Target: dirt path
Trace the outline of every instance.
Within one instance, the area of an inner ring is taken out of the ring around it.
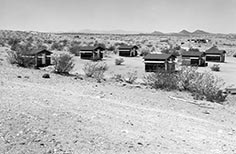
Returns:
[[[223,153],[228,154],[232,154],[236,153],[236,128],[235,122],[236,116],[234,110],[218,105],[214,105],[214,109],[205,109],[195,105],[171,99],[167,96],[177,96],[189,99],[186,94],[156,91],[143,88],[134,88],[131,86],[123,86],[112,83],[100,84],[99,83],[76,80],[72,77],[64,77],[52,74],[50,79],[45,79],[41,78],[43,71],[35,70],[30,70],[13,67],[4,66],[0,68],[0,140],[0,153],[12,154],[19,153],[49,153],[71,153],[75,154],[80,153],[144,153],[189,154],[219,154]],[[18,78],[19,74],[22,78]]]

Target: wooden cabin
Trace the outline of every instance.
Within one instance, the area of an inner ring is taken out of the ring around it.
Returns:
[[[80,47],[80,55],[81,59],[96,60],[102,60],[103,56],[103,51],[106,49],[100,46],[83,46],[85,47]]]
[[[118,48],[119,54],[119,56],[132,57],[134,57],[138,55],[138,51],[137,53],[138,47],[136,46],[129,46],[123,45]]]
[[[34,65],[36,67],[44,67],[48,66],[52,64],[52,60],[51,59],[52,52],[45,49],[41,50],[38,50],[32,51],[28,53],[22,55],[22,56],[24,59],[25,60],[31,61],[32,65]]]
[[[219,62],[225,62],[225,57],[226,51],[224,50],[220,50],[215,46],[214,46],[209,49],[205,51],[206,61]]]
[[[205,54],[204,52],[194,51],[184,51],[184,53],[183,51],[181,55],[182,59],[182,65],[195,66],[207,66],[207,63],[205,61]]]
[[[145,69],[146,72],[150,72],[165,71],[175,71],[175,65],[174,61],[176,57],[174,55],[170,54],[149,54],[144,57]]]

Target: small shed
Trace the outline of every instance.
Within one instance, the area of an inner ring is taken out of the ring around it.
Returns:
[[[45,49],[41,50],[35,50],[28,53],[23,54],[22,57],[24,57],[26,61],[27,60],[32,61],[32,64],[37,67],[44,67],[48,66],[52,64],[52,62],[51,58],[52,52]]]
[[[183,51],[181,55],[182,59],[182,65],[200,66],[207,66],[207,63],[205,61],[205,54],[204,52],[194,51],[184,51],[184,53]]]
[[[226,51],[224,50],[220,50],[215,46],[214,46],[209,49],[205,51],[206,57],[206,61],[219,62],[225,62],[225,57]]]
[[[175,61],[174,63],[175,58],[177,57],[171,54],[149,54],[144,57],[145,69],[146,72],[152,72],[161,71],[159,70],[164,71],[175,71]]]
[[[137,53],[138,47],[136,46],[131,46],[123,45],[118,48],[119,54],[119,56],[134,57],[138,55],[138,51]]]
[[[80,47],[80,55],[81,59],[96,60],[102,60],[103,56],[103,52],[105,49],[104,47],[98,46],[83,46],[85,47]]]

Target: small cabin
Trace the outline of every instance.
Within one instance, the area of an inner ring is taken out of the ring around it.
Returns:
[[[29,53],[24,54],[21,56],[25,58],[25,60],[33,61],[32,62],[32,64],[37,67],[44,67],[48,66],[52,64],[52,62],[51,58],[52,52],[45,49],[41,50],[38,50],[32,51]]]
[[[225,62],[225,57],[226,51],[224,50],[220,50],[215,46],[214,46],[209,49],[205,51],[206,61],[219,62]]]
[[[204,52],[194,51],[184,51],[184,53],[183,51],[181,55],[182,59],[182,65],[193,66],[207,66],[207,63],[205,61],[205,54]]]
[[[103,52],[105,49],[104,47],[98,46],[83,46],[85,47],[80,47],[80,55],[81,59],[96,60],[102,60],[103,56]]]
[[[175,71],[175,61],[174,63],[175,58],[177,57],[171,54],[149,54],[144,57],[145,69],[146,72],[150,72],[165,71]]]
[[[138,55],[138,50],[137,52],[138,48],[137,46],[130,46],[122,45],[124,46],[120,46],[118,49],[119,53],[119,56],[132,57],[134,57]]]

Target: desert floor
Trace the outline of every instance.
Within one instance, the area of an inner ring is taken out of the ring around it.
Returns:
[[[116,55],[112,55],[108,57],[105,57],[102,61],[106,62],[109,67],[108,71],[105,73],[106,77],[110,77],[114,75],[115,74],[121,74],[125,76],[128,72],[132,72],[137,71],[139,79],[140,82],[144,76],[148,74],[149,73],[145,73],[144,62],[142,57],[120,57]],[[228,86],[235,85],[234,88],[236,85],[236,58],[230,57],[226,57],[226,62],[224,63],[206,62],[208,63],[208,67],[200,67],[197,69],[201,72],[207,71],[211,72],[217,76],[225,81],[227,87]],[[84,74],[83,73],[83,67],[85,63],[90,62],[87,60],[83,60],[78,57],[75,57],[75,60],[76,64],[74,69],[74,73]],[[209,68],[214,64],[219,64],[220,68],[220,72],[214,72]],[[121,65],[115,65],[115,59],[118,58],[123,58],[125,62]]]
[[[172,92],[161,91],[147,88],[141,85],[132,85],[108,81],[101,83],[97,83],[91,79],[76,79],[72,76],[63,76],[50,73],[51,78],[47,79],[42,78],[42,75],[49,72],[42,70],[38,70],[19,68],[15,66],[11,66],[3,61],[0,66],[0,153],[9,154],[49,154],[53,153],[68,154],[107,153],[111,154],[116,153],[178,154],[236,154],[236,97],[230,96],[224,106],[217,104],[204,101],[194,101],[190,94],[176,91]],[[113,72],[123,67],[134,66],[133,61],[125,60],[125,66],[111,66]],[[113,59],[109,62],[114,64]]]

